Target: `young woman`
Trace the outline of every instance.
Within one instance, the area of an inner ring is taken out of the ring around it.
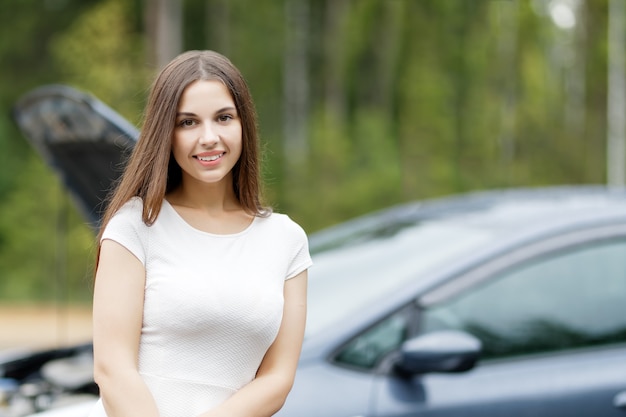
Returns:
[[[212,51],[189,51],[177,57],[160,72],[152,87],[140,137],[105,213],[100,234],[93,307],[95,376],[102,397],[90,416],[123,417],[242,417],[271,416],[282,406],[293,382],[305,327],[307,269],[311,264],[305,232],[285,215],[274,213],[260,203],[259,147],[254,106],[244,79],[228,59]]]

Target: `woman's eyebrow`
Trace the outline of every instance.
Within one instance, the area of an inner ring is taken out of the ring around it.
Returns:
[[[225,107],[217,111],[216,110],[216,114],[221,113],[228,111],[236,111],[236,108],[232,106],[227,106],[229,107]]]
[[[217,110],[216,112],[215,110],[215,114],[217,114],[229,111],[236,111],[236,107],[230,106],[229,106]],[[196,114],[192,112],[177,112],[176,115],[177,117],[182,116],[196,116]]]

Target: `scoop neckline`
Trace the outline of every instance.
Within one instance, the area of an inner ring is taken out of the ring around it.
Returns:
[[[245,228],[238,232],[226,234],[213,233],[204,231],[197,228],[193,226],[184,219],[167,199],[163,198],[164,206],[167,206],[179,223],[181,223],[187,228],[197,233],[208,236],[220,238],[227,238],[240,236],[247,233],[255,224],[257,222],[258,216],[254,216],[250,222]]]

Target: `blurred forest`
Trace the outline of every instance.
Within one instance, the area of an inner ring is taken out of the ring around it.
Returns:
[[[157,68],[175,52],[190,49],[214,49],[228,56],[243,72],[255,96],[264,146],[264,171],[267,201],[278,211],[287,213],[309,232],[373,210],[398,203],[471,190],[551,184],[605,183],[606,177],[608,37],[609,0],[73,0],[1,0],[0,13],[0,300],[89,300],[95,238],[48,167],[44,166],[10,119],[10,108],[21,95],[42,84],[63,83],[90,92],[139,126],[146,91]],[[157,2],[171,8],[159,15]]]

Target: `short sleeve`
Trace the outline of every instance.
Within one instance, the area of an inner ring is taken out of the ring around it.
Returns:
[[[291,237],[292,249],[290,261],[287,274],[285,280],[293,278],[310,267],[313,263],[309,252],[308,239],[304,230],[296,223],[289,219],[291,226]]]
[[[146,262],[147,234],[147,227],[142,220],[142,201],[138,198],[133,198],[128,202],[114,215],[106,226],[102,235],[101,241],[108,239],[116,242],[123,246],[128,250],[145,266]]]

